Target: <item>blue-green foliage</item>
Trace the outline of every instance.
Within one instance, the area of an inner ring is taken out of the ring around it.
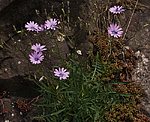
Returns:
[[[102,79],[102,75],[106,73],[108,68],[107,64],[102,64],[100,61],[98,56],[95,58],[97,59],[92,62],[92,66],[90,66],[84,62],[84,66],[83,64],[75,60],[71,59],[68,64],[67,66],[70,73],[70,75],[69,79],[65,80],[59,80],[55,78],[48,79],[46,83],[41,83],[40,85],[43,98],[39,104],[38,103],[38,107],[44,112],[41,116],[35,118],[41,118],[46,120],[50,122],[104,122],[104,114],[107,109],[114,103],[117,102],[118,96],[112,91],[112,87],[109,83],[105,83]]]

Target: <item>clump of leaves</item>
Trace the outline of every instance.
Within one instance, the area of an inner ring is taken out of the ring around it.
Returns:
[[[107,68],[107,64],[102,64],[99,59],[99,55],[94,58],[95,59],[92,63],[92,67],[88,66],[88,64],[84,65],[79,61],[76,60],[72,58],[70,58],[71,60],[67,63],[69,71],[70,71],[70,76],[68,80],[59,80],[55,78],[47,78],[47,79],[46,83],[40,83],[41,91],[42,95],[43,93],[43,98],[38,105],[37,105],[39,109],[42,109],[43,113],[37,117],[34,118],[40,119],[42,118],[48,121],[57,122],[71,121],[76,122],[90,122],[105,121],[104,118],[105,113],[107,109],[109,109],[112,104],[118,102],[119,104],[120,99],[117,94],[113,92],[111,84],[107,84],[102,81],[103,77],[108,73]]]

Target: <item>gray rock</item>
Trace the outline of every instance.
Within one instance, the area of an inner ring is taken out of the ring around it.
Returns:
[[[12,2],[15,0],[0,0],[0,11],[7,6]]]

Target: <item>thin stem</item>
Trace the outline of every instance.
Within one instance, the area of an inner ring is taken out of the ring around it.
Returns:
[[[137,0],[132,13],[128,24],[124,34],[123,36],[123,40],[124,40],[128,30],[132,20],[133,16],[135,12],[135,10],[138,4],[138,0]]]

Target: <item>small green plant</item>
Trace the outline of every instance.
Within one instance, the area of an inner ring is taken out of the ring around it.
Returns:
[[[37,105],[39,109],[43,110],[43,114],[39,115],[36,119],[42,118],[48,121],[57,122],[71,122],[69,121],[76,122],[105,122],[104,117],[106,110],[108,110],[112,104],[116,103],[120,103],[122,100],[119,99],[119,94],[117,94],[112,90],[112,86],[101,79],[106,76],[102,75],[108,73],[107,68],[107,64],[102,64],[99,59],[99,56],[97,55],[92,63],[92,67],[88,65],[88,62],[83,64],[73,58],[69,61],[68,60],[67,66],[69,70],[70,74],[69,78],[66,80],[60,80],[54,77],[49,79],[47,79],[46,83],[40,82],[39,85],[40,86],[43,97],[40,103]]]

